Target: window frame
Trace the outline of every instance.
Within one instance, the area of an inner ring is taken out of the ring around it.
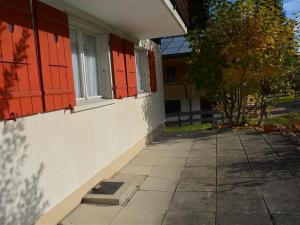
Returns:
[[[143,48],[139,46],[135,46],[134,50],[135,54],[139,54],[139,66],[136,60],[136,73],[137,77],[136,77],[138,84],[138,93],[139,95],[147,93],[151,93],[150,78],[150,69],[148,57],[148,50]],[[144,52],[147,57],[145,59],[147,62],[147,66],[143,64],[145,64],[145,62],[142,62],[141,58],[139,53],[143,53]],[[139,89],[139,80],[140,78],[141,84],[141,89]],[[143,87],[143,82],[144,84],[147,87]],[[138,70],[138,66],[140,70],[139,72]],[[139,79],[138,78],[139,75]],[[148,68],[145,68],[146,67]]]
[[[79,78],[81,90],[80,90],[83,97],[79,98],[76,98],[76,101],[81,101],[100,98],[99,99],[104,98],[101,94],[101,82],[99,60],[100,60],[99,55],[98,40],[99,38],[97,34],[92,32],[75,27],[71,26],[70,29],[76,31],[77,41],[78,54],[79,70]],[[96,72],[98,83],[99,95],[93,96],[89,96],[88,93],[87,72],[86,70],[84,49],[83,36],[85,34],[95,37],[96,52],[95,50],[96,64]]]
[[[78,105],[112,99],[113,98],[112,91],[112,81],[111,62],[109,48],[109,40],[107,39],[108,33],[104,30],[100,28],[93,26],[89,26],[87,23],[78,21],[76,17],[69,20],[69,29],[76,31],[77,35],[78,60],[79,66],[79,76],[81,91],[83,97],[79,98],[75,98]],[[88,88],[86,72],[84,58],[84,52],[83,33],[90,35],[95,37],[96,52],[96,65],[97,75],[99,94],[96,96],[88,96]]]

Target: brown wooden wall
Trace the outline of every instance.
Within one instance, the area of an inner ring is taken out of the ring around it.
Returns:
[[[184,82],[187,76],[187,66],[185,62],[186,58],[184,57],[180,58],[164,58],[163,61],[163,74],[165,84],[167,81],[167,68],[172,66],[176,67],[176,82]]]

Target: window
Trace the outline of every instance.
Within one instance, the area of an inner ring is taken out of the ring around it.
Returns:
[[[101,82],[98,53],[99,55],[98,48],[97,44],[99,39],[97,35],[89,33],[79,30],[71,29],[70,32],[71,41],[72,57],[73,69],[75,88],[76,98],[80,100],[81,99],[88,99],[98,97],[102,97],[101,92]]]
[[[181,111],[181,101],[179,100],[168,100],[170,101],[165,101],[165,113],[167,114],[172,113],[176,113]]]
[[[150,90],[150,77],[149,66],[148,53],[146,50],[136,49],[135,51],[136,63],[136,67],[137,79],[138,89],[139,93],[145,92],[149,92]]]
[[[176,82],[176,66],[170,66],[168,67],[167,68],[167,82]]]

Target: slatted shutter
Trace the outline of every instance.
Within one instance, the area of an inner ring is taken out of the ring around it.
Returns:
[[[67,14],[52,7],[38,1],[34,2],[35,19],[37,27],[37,33],[39,44],[39,52],[43,85],[45,106],[45,111],[52,111],[61,109],[72,108],[75,104],[75,97],[73,77],[72,69],[70,40],[68,20]]]
[[[150,77],[150,82],[151,90],[152,92],[156,92],[157,90],[157,84],[156,71],[155,58],[155,54],[153,50],[151,50],[148,55],[149,57],[149,61]]]
[[[134,49],[134,43],[130,42],[131,41],[124,40],[125,57],[126,67],[127,86],[128,96],[137,96],[138,91],[137,89],[137,85],[136,66]]]
[[[128,94],[127,87],[126,72],[125,63],[124,48],[123,39],[115,35],[111,34],[110,37],[110,41],[112,60],[114,86],[114,90],[115,98],[120,99],[126,97]]]
[[[0,0],[0,120],[14,119],[17,117],[29,115],[41,112],[43,111],[42,96],[40,85],[35,47],[34,35],[32,21],[31,8],[29,0]]]

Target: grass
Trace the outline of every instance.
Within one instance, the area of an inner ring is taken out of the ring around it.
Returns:
[[[300,96],[282,96],[280,97],[276,97],[272,98],[272,102],[276,104],[278,103],[282,103],[291,102],[296,100],[300,100]]]
[[[292,113],[284,115],[273,117],[267,119],[262,121],[264,123],[262,124],[271,123],[278,126],[292,126],[296,121],[300,121],[300,113],[298,112],[296,113]]]
[[[291,127],[296,122],[300,122],[300,113],[298,112],[296,113],[292,113],[284,115],[273,117],[267,119],[263,119],[262,122],[262,124],[273,124],[277,126],[282,126]],[[251,119],[250,124],[253,125],[257,124],[258,120],[259,119]]]
[[[202,124],[186,125],[179,127],[181,126],[178,126],[166,127],[164,131],[166,132],[164,133],[168,133],[170,134],[174,133],[189,132],[195,132],[210,129],[212,128],[212,124],[210,123],[204,123]]]

